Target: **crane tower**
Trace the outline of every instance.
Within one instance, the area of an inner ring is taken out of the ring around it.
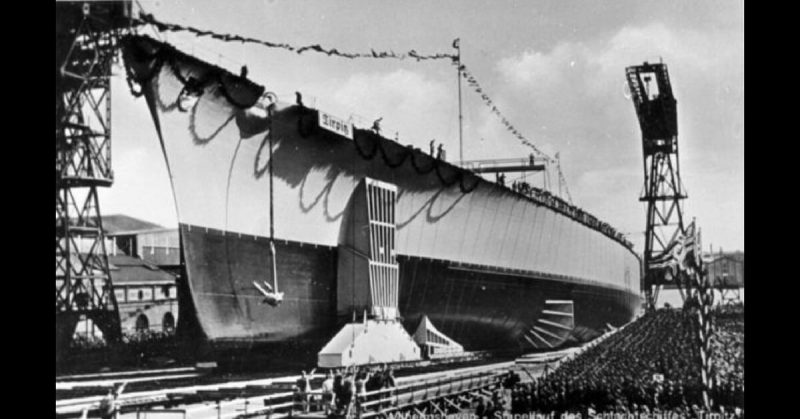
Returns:
[[[681,201],[687,198],[680,176],[678,153],[678,137],[676,100],[673,95],[666,65],[662,63],[652,64],[645,62],[641,65],[626,67],[627,82],[631,93],[642,134],[644,181],[644,186],[640,201],[647,203],[644,260],[644,279],[642,285],[649,307],[654,308],[658,297],[658,292],[663,285],[673,283],[680,287],[678,278],[674,278],[669,270],[656,267],[654,263],[669,256],[670,245],[684,230],[683,210]]]
[[[119,2],[57,2],[56,7],[56,177],[55,247],[56,259],[55,303],[56,313],[56,357],[57,363],[71,339],[79,319],[91,320],[103,333],[107,341],[116,341],[120,336],[118,309],[112,286],[98,199],[98,188],[110,186],[113,182],[113,173],[111,169],[111,99],[110,76],[120,30],[130,26],[131,1]]]

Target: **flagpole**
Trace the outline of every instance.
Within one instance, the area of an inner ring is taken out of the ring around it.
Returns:
[[[459,165],[463,165],[464,160],[463,157],[463,126],[462,103],[461,73],[461,59],[460,42],[460,38],[457,38],[453,43],[453,47],[457,49],[456,62],[457,66],[458,96],[459,125]]]

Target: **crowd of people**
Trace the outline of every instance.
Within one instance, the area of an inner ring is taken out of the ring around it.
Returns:
[[[78,373],[100,368],[137,367],[157,366],[161,367],[169,365],[184,354],[174,332],[155,331],[149,330],[130,333],[123,333],[119,342],[109,342],[98,336],[76,335],[65,354],[62,364],[58,367],[62,373]]]
[[[172,342],[175,338],[175,331],[141,330],[128,333],[123,333],[120,340],[120,344],[129,346],[136,345],[159,345]],[[76,334],[70,344],[73,349],[98,349],[107,348],[110,344],[102,336],[82,334]]]
[[[743,303],[717,306],[714,315],[715,334],[711,337],[712,353],[716,354],[711,360],[717,379],[717,388],[714,394],[714,400],[718,403],[725,405],[740,405],[744,394],[744,329],[743,314],[744,310]]]
[[[677,413],[686,417],[693,417],[700,411],[703,401],[695,323],[690,313],[674,309],[663,309],[648,313],[630,325],[560,366],[550,374],[513,388],[511,413],[544,412],[570,412],[585,415],[589,412],[642,413]],[[710,394],[717,412],[742,412],[744,391],[743,319],[734,315],[724,319],[717,313],[716,333],[712,339],[713,348],[712,363],[715,367],[715,388]]]
[[[620,232],[615,229],[609,224],[601,221],[591,214],[553,194],[546,190],[535,187],[524,181],[515,181],[510,184],[512,190],[517,193],[527,196],[536,202],[546,206],[575,220],[583,224],[596,229],[607,236],[621,243],[627,247],[632,249],[632,243]],[[496,175],[496,182],[502,186],[506,186],[506,175],[501,173]]]
[[[367,393],[384,389],[391,389],[397,387],[393,369],[385,365],[381,367],[351,367],[328,371],[321,385],[321,408],[327,416],[338,417],[348,417],[358,403],[366,401]],[[295,385],[296,401],[305,405],[304,410],[310,409],[314,403],[311,394],[311,380],[312,374],[303,373]],[[385,398],[387,394],[382,394],[380,398]]]

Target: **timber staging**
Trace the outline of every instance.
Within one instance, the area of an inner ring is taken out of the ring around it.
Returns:
[[[198,385],[177,386],[124,393],[118,399],[120,418],[135,418],[142,414],[176,414],[180,417],[238,418],[255,417],[297,417],[320,418],[326,417],[321,409],[321,384],[324,374],[308,375],[311,391],[299,399],[294,385],[303,375],[290,375]],[[475,399],[489,395],[500,388],[509,371],[515,371],[524,382],[541,373],[545,366],[552,368],[563,359],[573,356],[583,348],[571,348],[563,350],[524,356],[515,360],[486,360],[479,364],[430,364],[425,367],[399,369],[395,387],[368,392],[356,406],[361,417],[381,416],[394,412],[454,412],[457,407],[467,409]],[[164,377],[189,375],[194,377],[175,382],[196,383],[212,379],[192,367],[148,372],[139,376],[117,376],[113,374],[103,374],[56,382],[57,391],[78,391],[82,388],[95,394],[91,396],[63,398],[56,401],[56,416],[60,418],[79,418],[86,412],[90,415],[97,412],[103,397],[102,392],[120,381],[140,384],[150,382],[155,386],[167,384]]]

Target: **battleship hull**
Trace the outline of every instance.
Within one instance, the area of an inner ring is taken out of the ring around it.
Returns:
[[[339,259],[343,224],[351,196],[365,177],[396,185],[394,255],[399,266],[399,312],[409,329],[425,315],[443,332],[470,350],[544,349],[593,338],[609,326],[619,326],[631,320],[639,306],[640,260],[624,242],[572,212],[564,202],[521,195],[414,149],[381,137],[371,130],[359,130],[346,125],[332,127],[325,114],[298,104],[274,103],[268,110],[258,102],[265,89],[148,38],[133,38],[124,49],[129,76],[141,85],[167,160],[179,220],[186,275],[181,284],[181,327],[194,329],[193,334],[218,347],[251,346],[255,344],[299,343],[319,349],[350,317],[343,314],[337,296]],[[276,307],[266,303],[253,282],[272,281],[273,262],[284,301]],[[274,261],[269,242],[275,245]]]

